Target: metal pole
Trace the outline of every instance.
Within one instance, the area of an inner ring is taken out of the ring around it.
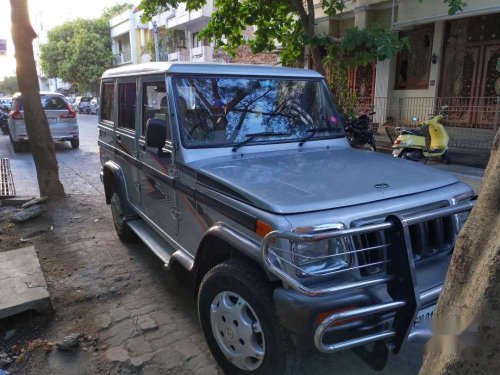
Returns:
[[[153,21],[153,32],[155,51],[155,61],[160,61],[159,56],[159,48],[158,33],[158,29],[157,22],[155,21]]]
[[[394,29],[395,15],[395,6],[396,0],[393,0],[392,5],[391,22],[391,27],[392,31]]]

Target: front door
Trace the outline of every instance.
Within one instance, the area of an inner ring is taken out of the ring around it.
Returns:
[[[164,75],[157,77],[149,77],[141,79],[141,124],[138,144],[139,148],[138,153],[141,164],[140,177],[142,204],[143,211],[151,221],[158,231],[172,240],[178,234],[178,222],[177,199],[174,187],[173,148],[169,118],[169,108]],[[148,147],[146,143],[146,131],[148,122],[153,119],[163,121],[167,130],[167,141],[160,154],[156,148]]]

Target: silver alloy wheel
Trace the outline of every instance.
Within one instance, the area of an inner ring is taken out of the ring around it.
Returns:
[[[249,303],[236,293],[227,291],[223,291],[216,295],[212,302],[210,310],[210,314],[212,333],[225,357],[234,365],[242,370],[251,371],[255,370],[262,364],[265,354],[265,340],[260,321]]]

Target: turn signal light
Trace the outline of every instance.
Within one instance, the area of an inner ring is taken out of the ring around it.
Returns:
[[[272,231],[272,227],[268,224],[260,220],[257,220],[256,223],[256,228],[255,230],[256,234],[263,238],[264,237],[269,233]]]
[[[68,114],[62,114],[61,113],[60,118],[64,119],[67,118],[76,118],[76,112],[72,109],[70,105],[69,104],[67,105],[68,109]]]
[[[402,141],[398,139],[393,143],[396,145],[400,144],[401,142]]]
[[[348,306],[346,307],[345,307],[329,311],[318,314],[316,318],[316,324],[318,325],[322,323],[326,318],[335,313],[343,312],[346,311],[351,310],[357,307],[358,306]],[[331,326],[339,326],[353,321],[360,320],[360,318],[349,318],[345,319],[339,320],[330,325]]]

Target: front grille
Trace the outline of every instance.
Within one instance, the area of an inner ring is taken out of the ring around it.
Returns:
[[[451,251],[454,245],[455,235],[455,229],[453,217],[452,216],[434,219],[426,222],[416,224],[409,227],[410,237],[414,261],[416,262],[440,253],[445,253]],[[376,249],[358,253],[358,261],[360,265],[367,265],[387,260],[387,246],[379,246],[382,245],[388,245],[385,231],[374,232],[353,236],[353,241],[355,249],[372,248]],[[360,269],[363,276],[367,276],[379,273],[385,270],[386,264],[378,264],[380,265],[364,267]],[[368,222],[364,221],[361,226],[379,223],[383,221],[380,219]]]

